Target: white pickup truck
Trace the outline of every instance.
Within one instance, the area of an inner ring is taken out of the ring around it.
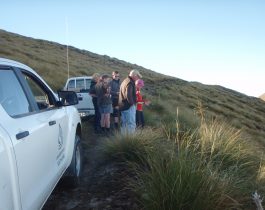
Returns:
[[[90,85],[91,83],[92,77],[86,76],[82,76],[84,77],[72,77],[68,79],[65,85],[64,90],[68,90],[75,91],[77,94],[79,103],[76,105],[75,105],[79,112],[81,118],[85,118],[87,117],[95,114],[94,106],[93,105],[92,98],[89,94]]]
[[[80,117],[74,105],[78,102],[76,93],[69,91],[58,91],[58,98],[49,87],[37,73],[27,66],[17,62],[0,58],[0,210],[34,210],[41,209],[45,202],[60,179],[65,174],[69,175],[74,183],[78,183],[82,167],[81,136],[81,124]]]

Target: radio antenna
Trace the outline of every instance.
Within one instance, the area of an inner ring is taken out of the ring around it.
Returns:
[[[68,26],[68,20],[66,16],[65,20],[66,26],[66,36],[67,50],[66,54],[67,64],[67,75],[68,75],[67,79],[69,79],[69,49],[68,48],[69,42],[68,33],[69,35]]]

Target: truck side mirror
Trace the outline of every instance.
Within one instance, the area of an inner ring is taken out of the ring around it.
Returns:
[[[77,94],[73,91],[64,91],[60,90],[59,92],[58,90],[58,95],[59,101],[58,105],[65,106],[75,105],[78,104],[78,99]]]

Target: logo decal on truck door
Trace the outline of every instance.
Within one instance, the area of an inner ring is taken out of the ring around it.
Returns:
[[[65,157],[64,152],[63,144],[64,144],[63,136],[63,132],[60,124],[59,123],[59,128],[58,143],[58,148],[59,152],[56,158],[57,162],[58,167],[59,166]]]
[[[59,125],[59,129],[58,144],[58,149],[59,151],[62,147],[64,142],[63,141],[63,134],[62,129],[60,123]]]

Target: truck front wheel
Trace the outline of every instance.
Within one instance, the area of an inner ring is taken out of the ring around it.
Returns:
[[[82,150],[80,138],[77,134],[75,138],[75,143],[72,160],[70,166],[69,165],[70,180],[73,186],[74,187],[75,187],[79,186],[80,182],[80,180],[82,169],[82,158],[83,158],[82,154]]]

